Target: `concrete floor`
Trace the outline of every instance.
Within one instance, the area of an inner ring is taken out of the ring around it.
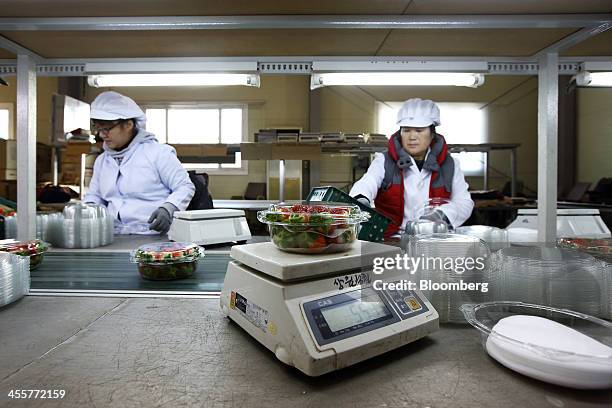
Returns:
[[[514,373],[491,360],[483,351],[476,331],[468,327],[445,327],[429,337],[395,351],[341,371],[317,378],[310,378],[278,362],[274,356],[219,313],[218,299],[142,299],[36,297],[30,296],[0,310],[0,407],[187,407],[409,407],[612,407],[612,392],[575,391],[542,383]],[[8,400],[7,395],[11,389],[65,389],[67,396],[62,400]]]

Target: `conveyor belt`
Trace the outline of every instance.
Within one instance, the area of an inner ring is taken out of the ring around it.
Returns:
[[[96,296],[148,297],[155,296],[186,297],[214,297],[219,295],[230,258],[229,253],[208,253],[199,262],[194,278],[169,281],[152,281],[141,279],[137,269],[137,265],[130,262],[128,253],[88,252],[81,250],[77,252],[51,252],[47,253],[40,267],[31,273],[31,295]]]

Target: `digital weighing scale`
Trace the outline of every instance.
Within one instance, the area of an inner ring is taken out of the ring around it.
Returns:
[[[210,209],[206,210],[178,211],[174,212],[174,218],[168,234],[169,239],[178,242],[192,242],[201,245],[207,245],[232,242],[242,242],[251,239],[251,234],[243,210],[227,209]]]
[[[377,290],[383,282],[396,282],[411,277],[401,270],[388,270],[379,275],[372,273],[374,257],[394,257],[401,252],[398,248],[373,242],[357,241],[351,251],[335,254],[310,255],[281,252],[270,242],[231,247],[231,256],[233,260],[229,263],[220,300],[222,312],[275,354],[280,361],[296,368],[310,376],[318,376],[362,361],[402,346],[438,330],[438,314],[429,301],[417,290]]]
[[[610,238],[611,234],[601,217],[598,209],[557,209],[557,238],[590,238],[595,239]],[[531,236],[534,242],[537,238],[537,222],[538,220],[537,209],[519,209],[517,218],[506,228],[511,235],[513,229],[518,229],[524,236],[529,237],[528,231],[522,231],[525,229],[535,231]]]

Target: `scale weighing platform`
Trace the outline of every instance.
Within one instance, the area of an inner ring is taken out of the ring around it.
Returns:
[[[201,245],[208,245],[233,242],[243,243],[252,238],[243,210],[227,209],[209,209],[205,210],[175,211],[172,224],[168,233],[168,239],[179,242],[191,242]]]
[[[380,290],[383,282],[398,282],[410,278],[406,271],[392,269],[378,275],[372,272],[375,257],[394,257],[401,252],[399,248],[372,242],[357,241],[351,251],[335,254],[307,255],[282,252],[269,242],[235,246],[230,250],[233,260],[229,263],[220,299],[222,312],[275,354],[280,361],[296,368],[310,376],[318,376],[362,361],[402,346],[438,330],[438,314],[429,301],[417,290]]]
[[[611,237],[611,233],[602,219],[598,209],[557,209],[557,238],[581,238],[602,239]],[[514,229],[519,229],[527,239],[530,238],[534,241],[537,241],[537,236],[538,220],[537,209],[519,209],[517,218],[506,228],[510,232]],[[521,229],[526,229],[534,231],[530,236],[527,231],[521,231]]]

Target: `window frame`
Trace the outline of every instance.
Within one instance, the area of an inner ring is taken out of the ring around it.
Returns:
[[[165,144],[170,144],[168,141],[168,110],[173,109],[219,109],[219,143],[222,144],[220,140],[222,132],[221,127],[222,123],[221,118],[221,109],[241,109],[242,113],[242,137],[240,143],[248,141],[248,104],[243,102],[152,102],[140,104],[146,114],[147,109],[166,109],[166,139]],[[203,168],[190,166],[188,165],[196,163],[182,163],[186,171],[194,170],[200,172],[205,172],[210,175],[248,175],[248,161],[243,159],[240,168],[222,168],[220,163],[218,168]]]

